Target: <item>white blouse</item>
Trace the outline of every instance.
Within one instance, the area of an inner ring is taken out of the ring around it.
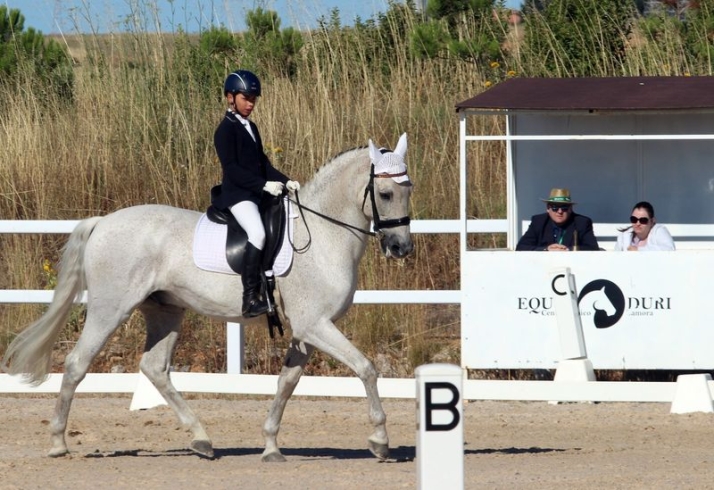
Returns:
[[[648,236],[646,245],[638,247],[639,251],[672,251],[676,249],[673,239],[666,226],[656,223],[651,229]],[[629,246],[633,244],[633,240],[635,236],[634,232],[630,229],[618,233],[617,242],[614,249],[616,251],[626,251]]]
[[[233,112],[239,122],[241,122],[252,138],[255,142],[255,135],[253,134],[251,126],[248,120],[236,112]]]

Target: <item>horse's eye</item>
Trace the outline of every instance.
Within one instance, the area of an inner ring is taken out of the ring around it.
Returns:
[[[380,192],[379,194],[381,199],[385,201],[390,201],[392,197],[392,193],[390,192]]]

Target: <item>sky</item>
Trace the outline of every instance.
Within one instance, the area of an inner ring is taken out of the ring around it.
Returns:
[[[188,32],[197,32],[213,25],[222,25],[233,31],[245,30],[245,15],[247,11],[260,7],[278,12],[282,28],[291,26],[300,29],[314,28],[319,17],[329,18],[331,10],[338,7],[343,25],[351,25],[356,17],[366,20],[388,9],[388,0],[0,0],[0,3],[11,9],[19,9],[25,18],[25,29],[31,27],[45,34],[88,32],[106,33],[126,30],[127,19],[132,18],[132,8],[145,14],[133,17],[143,19],[138,27],[156,32],[157,23],[162,32],[175,32],[179,27]],[[518,8],[522,0],[507,0],[506,5],[511,8]],[[157,7],[155,14],[147,5]]]

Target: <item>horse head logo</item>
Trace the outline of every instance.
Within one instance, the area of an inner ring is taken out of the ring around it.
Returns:
[[[625,306],[625,300],[624,295],[619,287],[614,283],[610,281],[602,279],[598,279],[587,284],[580,293],[578,299],[578,305],[584,304],[591,305],[594,311],[594,323],[596,328],[607,328],[612,326],[619,321],[624,312]],[[583,302],[587,297],[587,303]]]

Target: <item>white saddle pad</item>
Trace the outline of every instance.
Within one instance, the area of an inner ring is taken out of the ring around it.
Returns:
[[[230,267],[226,259],[225,250],[227,235],[227,226],[211,222],[204,213],[200,218],[195,229],[193,245],[193,256],[195,265],[201,269],[213,272],[229,274],[236,274]],[[285,199],[286,212],[288,217],[284,238],[281,248],[276,257],[273,268],[275,276],[285,275],[290,268],[293,256],[293,250],[291,244],[293,237],[293,221],[297,215],[292,214],[292,207],[290,201]]]

